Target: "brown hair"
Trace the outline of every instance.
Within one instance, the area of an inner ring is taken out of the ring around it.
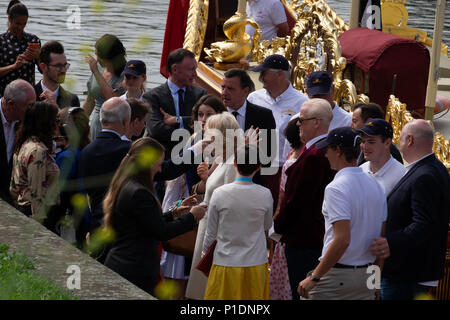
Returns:
[[[95,48],[97,49],[97,55],[101,58],[112,62],[114,70],[114,74],[118,77],[120,77],[122,72],[125,67],[126,63],[126,50],[122,43],[116,36],[109,34],[105,34],[97,40],[95,44]]]
[[[147,114],[151,112],[150,104],[144,101],[139,100],[135,98],[128,98],[127,101],[129,104],[131,109],[131,113],[130,122],[137,118],[141,121]]]
[[[128,153],[121,162],[119,167],[113,177],[103,202],[104,218],[106,228],[112,228],[114,224],[114,216],[116,203],[120,192],[127,182],[133,180],[138,182],[146,187],[154,194],[153,179],[151,175],[151,169],[154,163],[159,160],[165,150],[163,146],[159,142],[152,138],[144,137],[133,142]]]
[[[65,107],[59,111],[58,116],[63,124],[63,127],[68,138],[69,144],[81,150],[90,143],[89,133],[90,131],[89,118],[85,112],[81,107]]]
[[[53,146],[53,136],[57,123],[58,108],[52,104],[44,102],[36,102],[26,109],[24,119],[20,126],[16,136],[15,147],[15,153],[18,153],[23,143],[32,136],[36,136],[48,149],[51,153]]]
[[[201,105],[205,105],[209,106],[214,109],[217,114],[227,111],[226,107],[225,107],[220,99],[214,95],[209,94],[202,96],[196,103],[192,109],[192,127],[194,122],[198,120],[198,110]]]

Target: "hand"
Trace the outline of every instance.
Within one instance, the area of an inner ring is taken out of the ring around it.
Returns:
[[[194,194],[186,198],[181,202],[181,206],[187,206],[191,207],[197,204],[197,195]]]
[[[208,179],[209,173],[209,158],[206,158],[205,162],[200,163],[198,167],[197,168],[197,173],[199,177],[200,177],[202,181],[206,181]]]
[[[40,48],[32,48],[28,47],[25,51],[24,55],[29,59],[27,60],[36,60],[40,58]]]
[[[207,205],[203,204],[204,205],[199,205],[192,207],[191,211],[190,212],[194,217],[194,218],[197,222],[202,219],[205,214],[207,209]]]
[[[55,93],[47,89],[38,97],[43,101],[52,104],[57,105],[57,97]]]
[[[202,140],[200,140],[193,145],[192,147],[195,151],[196,154],[203,154],[203,152],[208,145],[211,144],[212,140],[204,139]]]
[[[167,113],[161,108],[160,107],[160,112],[161,112],[163,116],[163,120],[164,124],[172,126],[176,126],[177,124],[176,120],[176,116],[173,116]]]
[[[85,62],[87,62],[89,66],[92,73],[96,73],[94,72],[99,71],[98,69],[97,60],[90,55],[89,55],[85,57]]]
[[[189,212],[189,210],[193,207],[191,206],[185,206],[181,205],[174,210],[173,209],[172,215],[174,218],[175,219],[180,217],[185,214]]]
[[[317,283],[313,281],[308,277],[301,281],[298,286],[297,291],[299,294],[301,296],[307,299],[309,298],[309,291],[315,287]]]
[[[370,252],[375,256],[378,258],[385,259],[389,257],[390,255],[390,250],[389,245],[386,238],[382,237],[376,237],[373,241],[370,246]]]
[[[258,143],[262,141],[262,139],[258,137],[260,136],[259,128],[253,129],[253,126],[251,126],[249,130],[247,132],[245,139],[245,144],[250,145],[257,146]]]
[[[25,54],[19,54],[16,59],[16,62],[14,64],[14,68],[17,69],[21,67],[26,64],[29,64],[29,61],[26,60]]]
[[[90,233],[89,231],[86,235],[86,243],[89,247],[90,243]]]

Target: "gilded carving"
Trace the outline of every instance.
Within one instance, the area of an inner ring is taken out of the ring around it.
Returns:
[[[186,30],[184,39],[183,48],[187,49],[191,51],[195,54],[197,60],[199,60],[202,50],[207,27],[208,18],[209,0],[191,0],[190,3],[188,14]]]

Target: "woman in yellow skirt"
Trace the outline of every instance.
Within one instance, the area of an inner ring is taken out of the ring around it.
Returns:
[[[256,159],[257,148],[247,146],[238,150],[235,156],[234,165],[237,170],[237,177],[234,182],[220,187],[215,190],[210,200],[208,212],[209,218],[203,246],[202,255],[206,252],[213,242],[218,240],[214,251],[213,264],[208,279],[204,300],[269,300],[269,275],[265,231],[269,230],[272,224],[273,200],[269,189],[253,183],[252,179],[254,175],[260,168],[260,164],[249,161]]]

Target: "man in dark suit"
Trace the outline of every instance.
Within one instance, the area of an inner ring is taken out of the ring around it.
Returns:
[[[386,237],[375,238],[371,246],[372,254],[385,259],[381,282],[381,299],[386,300],[398,299],[405,300],[412,300],[419,294],[428,292],[430,288],[438,285],[438,281],[443,277],[445,264],[450,208],[450,177],[446,168],[435,156],[432,151],[434,135],[431,126],[424,120],[414,120],[406,125],[403,129],[400,136],[400,150],[408,163],[407,172],[388,195],[388,217],[386,225]]]
[[[57,41],[49,41],[42,46],[40,54],[40,62],[39,66],[42,71],[43,77],[41,81],[36,84],[34,88],[39,101],[44,101],[57,104],[60,109],[66,107],[81,106],[77,95],[69,92],[59,85],[65,81],[66,72],[70,65],[67,61],[62,44]]]
[[[143,99],[149,103],[152,108],[152,112],[147,118],[146,131],[145,135],[152,137],[161,143],[166,149],[165,159],[170,158],[171,150],[179,141],[171,141],[172,132],[176,129],[183,128],[191,131],[191,120],[192,108],[199,98],[206,94],[206,90],[193,84],[196,74],[197,63],[194,54],[188,50],[181,48],[173,51],[169,54],[168,61],[169,78],[167,82],[145,93]]]
[[[275,158],[276,153],[278,149],[278,141],[271,131],[276,129],[276,123],[271,110],[251,103],[247,99],[248,94],[254,90],[254,84],[250,77],[245,70],[239,69],[231,69],[224,73],[225,76],[222,81],[222,100],[225,107],[227,107],[228,111],[234,115],[241,128],[245,132],[253,126],[254,130],[258,128],[261,132],[266,131],[261,136],[262,140],[258,146],[263,149],[258,154],[266,157],[260,158],[261,163],[267,167],[260,170],[263,175],[268,170],[267,166],[270,165],[270,161]],[[255,174],[254,181],[258,183],[261,177]],[[271,174],[277,173],[278,167],[275,167]]]
[[[333,180],[335,173],[330,167],[330,163],[325,156],[325,149],[316,149],[316,143],[326,138],[333,115],[330,104],[325,100],[316,98],[305,102],[302,106],[298,120],[301,140],[305,142],[305,146],[296,162],[289,167],[286,171],[287,178],[285,186],[285,196],[281,202],[279,214],[274,217],[274,227],[276,232],[282,235],[281,242],[286,244],[285,253],[287,261],[289,278],[293,300],[299,300],[297,289],[299,282],[306,278],[308,272],[316,267],[322,251],[324,234],[325,230],[322,209],[325,187]]]
[[[0,126],[0,197],[12,205],[12,199],[9,192],[12,168],[12,157],[15,145],[15,136],[19,122],[23,120],[27,108],[37,99],[33,88],[28,82],[21,79],[18,79],[8,84],[5,89],[4,95],[0,100],[0,113],[1,117]]]

